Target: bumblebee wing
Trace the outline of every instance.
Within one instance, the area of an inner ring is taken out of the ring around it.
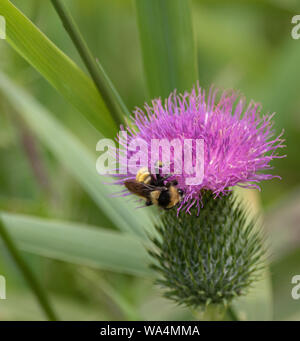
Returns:
[[[125,187],[132,193],[148,200],[150,192],[154,189],[154,186],[149,185],[133,180],[129,180],[124,182]]]

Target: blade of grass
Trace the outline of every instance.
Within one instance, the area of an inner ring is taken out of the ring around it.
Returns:
[[[116,89],[114,85],[106,73],[99,60],[97,58],[96,60],[98,67],[100,70],[104,79],[105,79],[107,86],[114,97],[116,102],[119,106],[122,111],[125,115],[126,117],[130,117],[131,115],[131,114],[120,95]]]
[[[300,250],[298,246],[298,249],[288,252],[283,256],[273,262],[271,266],[273,286],[274,306],[274,320],[290,320],[294,316],[299,316],[300,313],[299,300],[292,298],[292,290],[296,283],[292,283],[292,279],[294,276],[299,274]]]
[[[262,264],[263,268],[260,273],[260,277],[257,281],[253,283],[247,295],[236,298],[232,304],[232,308],[239,320],[260,320],[267,321],[273,319],[273,306],[272,287],[271,274],[267,260],[265,259]],[[235,188],[234,191],[236,195],[240,198],[242,204],[248,212],[248,219],[257,219],[257,217],[261,215],[259,191],[240,188]],[[260,218],[259,222],[262,223]]]
[[[19,252],[18,248],[15,246],[15,242],[8,232],[2,221],[1,216],[0,217],[0,235],[4,242],[8,250],[18,267],[21,272],[31,288],[45,314],[49,320],[54,321],[58,320],[58,319],[52,307],[44,290],[35,275],[25,261]]]
[[[104,102],[92,80],[68,57],[60,50],[26,17],[8,0],[0,0],[0,15],[4,16],[6,20],[6,41],[30,64],[64,97],[100,131],[105,137],[114,137],[116,133],[117,128]]]
[[[79,29],[66,6],[59,0],[51,0],[52,4],[60,18],[66,30],[74,44],[77,50],[85,64],[95,84],[103,98],[109,110],[117,125],[118,126],[123,123],[123,116],[118,103],[112,95],[113,95],[110,91],[110,87],[107,86],[106,78],[102,72],[103,68],[99,68],[96,61],[83,37]]]
[[[0,72],[0,90],[15,110],[25,121],[38,138],[42,141],[69,172],[82,186],[86,190],[99,206],[103,213],[114,223],[116,227],[124,231],[136,234],[141,237],[145,237],[145,230],[151,230],[152,226],[151,221],[145,210],[136,210],[136,204],[120,197],[112,197],[112,194],[119,190],[119,187],[104,183],[111,183],[113,179],[97,174],[96,168],[96,159],[90,151],[74,136],[66,129],[40,104],[36,100],[10,81],[5,75]]]
[[[134,321],[141,320],[141,317],[131,303],[129,303],[126,297],[119,292],[108,282],[104,280],[103,276],[97,273],[97,274],[90,269],[84,268],[78,271],[79,276],[84,277],[97,292],[101,291],[110,298],[112,302],[116,305],[123,314],[126,320],[130,320]]]
[[[300,252],[299,227],[300,213],[299,209],[300,205],[300,186],[289,192],[280,200],[268,208],[265,221],[270,237],[270,244],[272,247],[272,257],[271,270],[273,287],[274,309],[274,320],[299,320],[300,310],[299,300],[293,299],[291,292],[296,283],[292,284],[292,278],[299,273]]]
[[[151,271],[148,267],[148,255],[144,247],[138,238],[102,228],[85,225],[66,222],[62,222],[39,218],[2,212],[1,217],[20,249],[24,251],[59,260],[92,267],[107,270],[143,276],[147,276],[151,275]]]
[[[190,2],[186,0],[135,0],[138,23],[145,75],[148,88],[151,98],[158,97],[166,98],[175,88],[181,92],[190,89],[195,83],[198,78],[195,43],[190,10]]]
[[[226,313],[230,320],[233,321],[238,321],[239,319],[234,309],[231,306],[227,308]]]

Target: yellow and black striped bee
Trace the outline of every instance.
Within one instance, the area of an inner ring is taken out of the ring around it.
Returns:
[[[124,184],[129,191],[134,194],[146,200],[146,205],[149,206],[154,204],[164,209],[170,209],[180,203],[183,197],[183,191],[176,187],[178,183],[176,179],[165,183],[165,181],[172,175],[168,175],[164,177],[158,172],[155,176],[149,172],[148,168],[142,168],[137,172],[135,180],[127,180]]]

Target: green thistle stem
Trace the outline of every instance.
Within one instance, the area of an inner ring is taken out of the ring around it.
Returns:
[[[228,307],[226,312],[228,317],[231,319],[229,320],[235,321],[239,321],[239,319],[236,313],[232,307],[230,307],[232,306]]]
[[[112,84],[111,81],[107,81],[108,78],[102,66],[100,68],[100,62],[97,63],[89,48],[87,44],[82,36],[80,31],[70,13],[60,0],[51,0],[51,1],[63,24],[66,30],[69,35],[88,70],[96,86],[104,100],[115,122],[118,127],[123,123],[123,116],[121,110],[127,110],[125,113],[126,115],[128,111],[121,99],[120,103],[120,95],[116,99],[115,94],[117,93],[115,89],[111,88]]]
[[[226,308],[223,306],[218,305],[214,305],[210,304],[212,305],[208,305],[205,309],[202,316],[202,320],[207,321],[223,321],[226,314]]]
[[[52,321],[57,321],[58,319],[52,307],[44,290],[34,274],[21,255],[15,244],[13,240],[7,231],[0,217],[0,234],[7,248],[15,262],[18,267],[31,288],[37,299],[40,305],[48,319]]]
[[[196,320],[207,321],[221,321],[223,320],[238,321],[239,319],[233,308],[230,306],[226,307],[222,305],[209,305],[201,310],[197,310],[193,309],[191,311],[194,316]]]

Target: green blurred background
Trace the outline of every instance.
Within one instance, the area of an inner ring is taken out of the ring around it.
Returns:
[[[271,273],[273,281],[274,319],[300,319],[300,303],[291,299],[291,277],[300,273],[300,174],[299,170],[300,120],[300,40],[291,39],[292,17],[300,12],[300,6],[297,0],[224,1],[208,0],[193,0],[192,5],[192,16],[198,57],[199,81],[201,86],[207,89],[212,84],[225,88],[239,89],[246,97],[262,103],[264,113],[276,111],[275,128],[278,134],[284,127],[287,146],[284,152],[289,157],[273,161],[274,173],[282,176],[282,180],[275,179],[261,184],[260,201],[272,246],[272,260]],[[0,95],[0,210],[21,213],[109,227],[114,228],[78,184],[10,108]],[[138,277],[97,270],[24,253],[25,257],[47,290],[62,319],[106,320],[141,319],[193,319],[189,311],[177,307],[162,298],[160,290],[154,287],[152,279],[143,279]],[[145,86],[141,53],[134,3],[130,0],[65,0],[93,53],[100,61],[131,111],[150,99]],[[29,92],[80,138],[83,143],[93,152],[100,135],[81,115],[74,115],[74,108],[62,97],[28,64],[4,41],[0,39],[0,69]],[[7,279],[7,301],[0,301],[0,320],[28,320],[44,318],[32,294],[10,258],[4,246],[0,242],[0,271]],[[49,1],[33,0],[14,0],[14,4],[28,17],[63,51],[85,70],[80,58]]]

